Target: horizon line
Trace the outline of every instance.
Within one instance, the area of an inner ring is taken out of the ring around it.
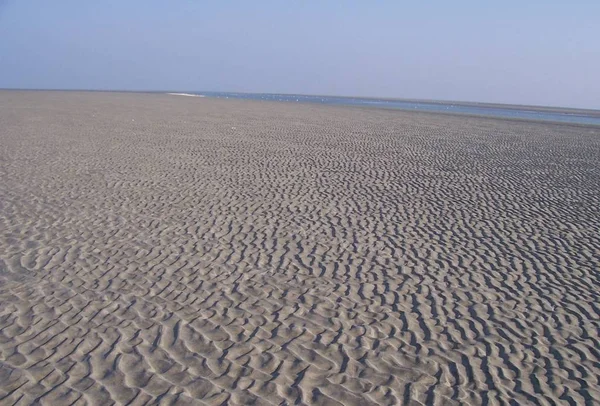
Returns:
[[[517,108],[526,107],[538,109],[554,109],[578,111],[586,111],[600,114],[600,108],[578,107],[571,107],[552,105],[526,104],[509,103],[478,101],[439,99],[413,98],[408,98],[380,96],[359,96],[355,95],[323,94],[272,92],[263,92],[208,90],[157,89],[152,90],[110,89],[88,88],[30,88],[8,87],[0,87],[0,91],[51,91],[80,92],[147,93],[165,93],[180,92],[201,94],[205,93],[239,94],[252,95],[266,95],[299,96],[334,97],[340,98],[393,101],[420,102],[434,104],[447,104],[468,105],[500,106],[513,109]]]

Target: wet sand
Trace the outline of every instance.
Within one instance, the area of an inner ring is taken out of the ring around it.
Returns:
[[[185,97],[159,94],[0,91],[0,405],[59,404],[283,404],[504,404],[592,404],[600,398],[600,290],[600,128],[358,108]]]

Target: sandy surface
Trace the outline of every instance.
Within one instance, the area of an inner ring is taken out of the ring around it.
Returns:
[[[600,128],[339,107],[180,97],[156,94],[0,92],[0,404],[215,404],[503,404],[592,404],[600,398],[600,293]]]
[[[192,94],[186,93],[168,93],[166,94],[177,96],[197,97],[206,97],[203,95]]]

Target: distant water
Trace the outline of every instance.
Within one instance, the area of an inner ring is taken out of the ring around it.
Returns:
[[[515,107],[505,108],[497,106],[438,102],[417,102],[401,100],[323,96],[278,94],[235,93],[223,92],[194,92],[194,94],[210,97],[289,102],[308,103],[317,103],[321,104],[389,108],[393,109],[434,112],[457,113],[505,118],[513,118],[583,124],[600,125],[600,112],[596,115],[588,115],[583,112],[555,109],[549,111],[523,107]]]

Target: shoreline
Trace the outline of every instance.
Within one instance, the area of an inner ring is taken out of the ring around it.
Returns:
[[[312,102],[299,102],[295,103],[283,101],[230,98],[205,96],[197,98],[207,100],[209,99],[227,101],[268,103],[301,106],[316,106],[323,109],[334,109],[339,108],[372,111],[384,111],[397,112],[401,114],[418,114],[437,116],[457,117],[467,119],[480,119],[499,120],[509,122],[548,125],[570,126],[582,128],[587,128],[595,130],[599,128],[599,124],[583,123],[563,121],[555,121],[544,119],[539,119],[477,114],[447,111],[437,111],[393,108],[382,106],[331,104],[327,104]],[[121,91],[111,91],[99,90],[95,91],[81,90],[38,90],[26,89],[22,90],[10,89],[0,89],[0,94],[4,92],[9,93],[17,93],[22,92],[29,93],[80,94],[99,94],[150,95],[164,95],[168,96],[175,95],[184,96],[180,94],[161,92]]]
[[[199,94],[181,93],[167,93],[165,94],[179,96],[196,97],[206,97],[206,96]]]
[[[195,95],[209,97],[209,93],[256,95],[260,95],[314,97],[336,98],[349,100],[356,99],[379,101],[418,103],[437,105],[452,105],[468,107],[497,108],[512,110],[524,110],[534,112],[546,112],[564,114],[571,114],[589,117],[596,117],[600,118],[600,109],[551,106],[530,105],[464,101],[425,99],[397,98],[385,97],[355,96],[322,95],[318,94],[268,93],[230,92],[205,91],[181,92],[163,90],[116,90],[94,89],[22,89],[0,88],[0,91],[53,92],[79,92],[102,93],[122,93],[145,94]],[[373,108],[378,108],[378,106],[373,106]]]

